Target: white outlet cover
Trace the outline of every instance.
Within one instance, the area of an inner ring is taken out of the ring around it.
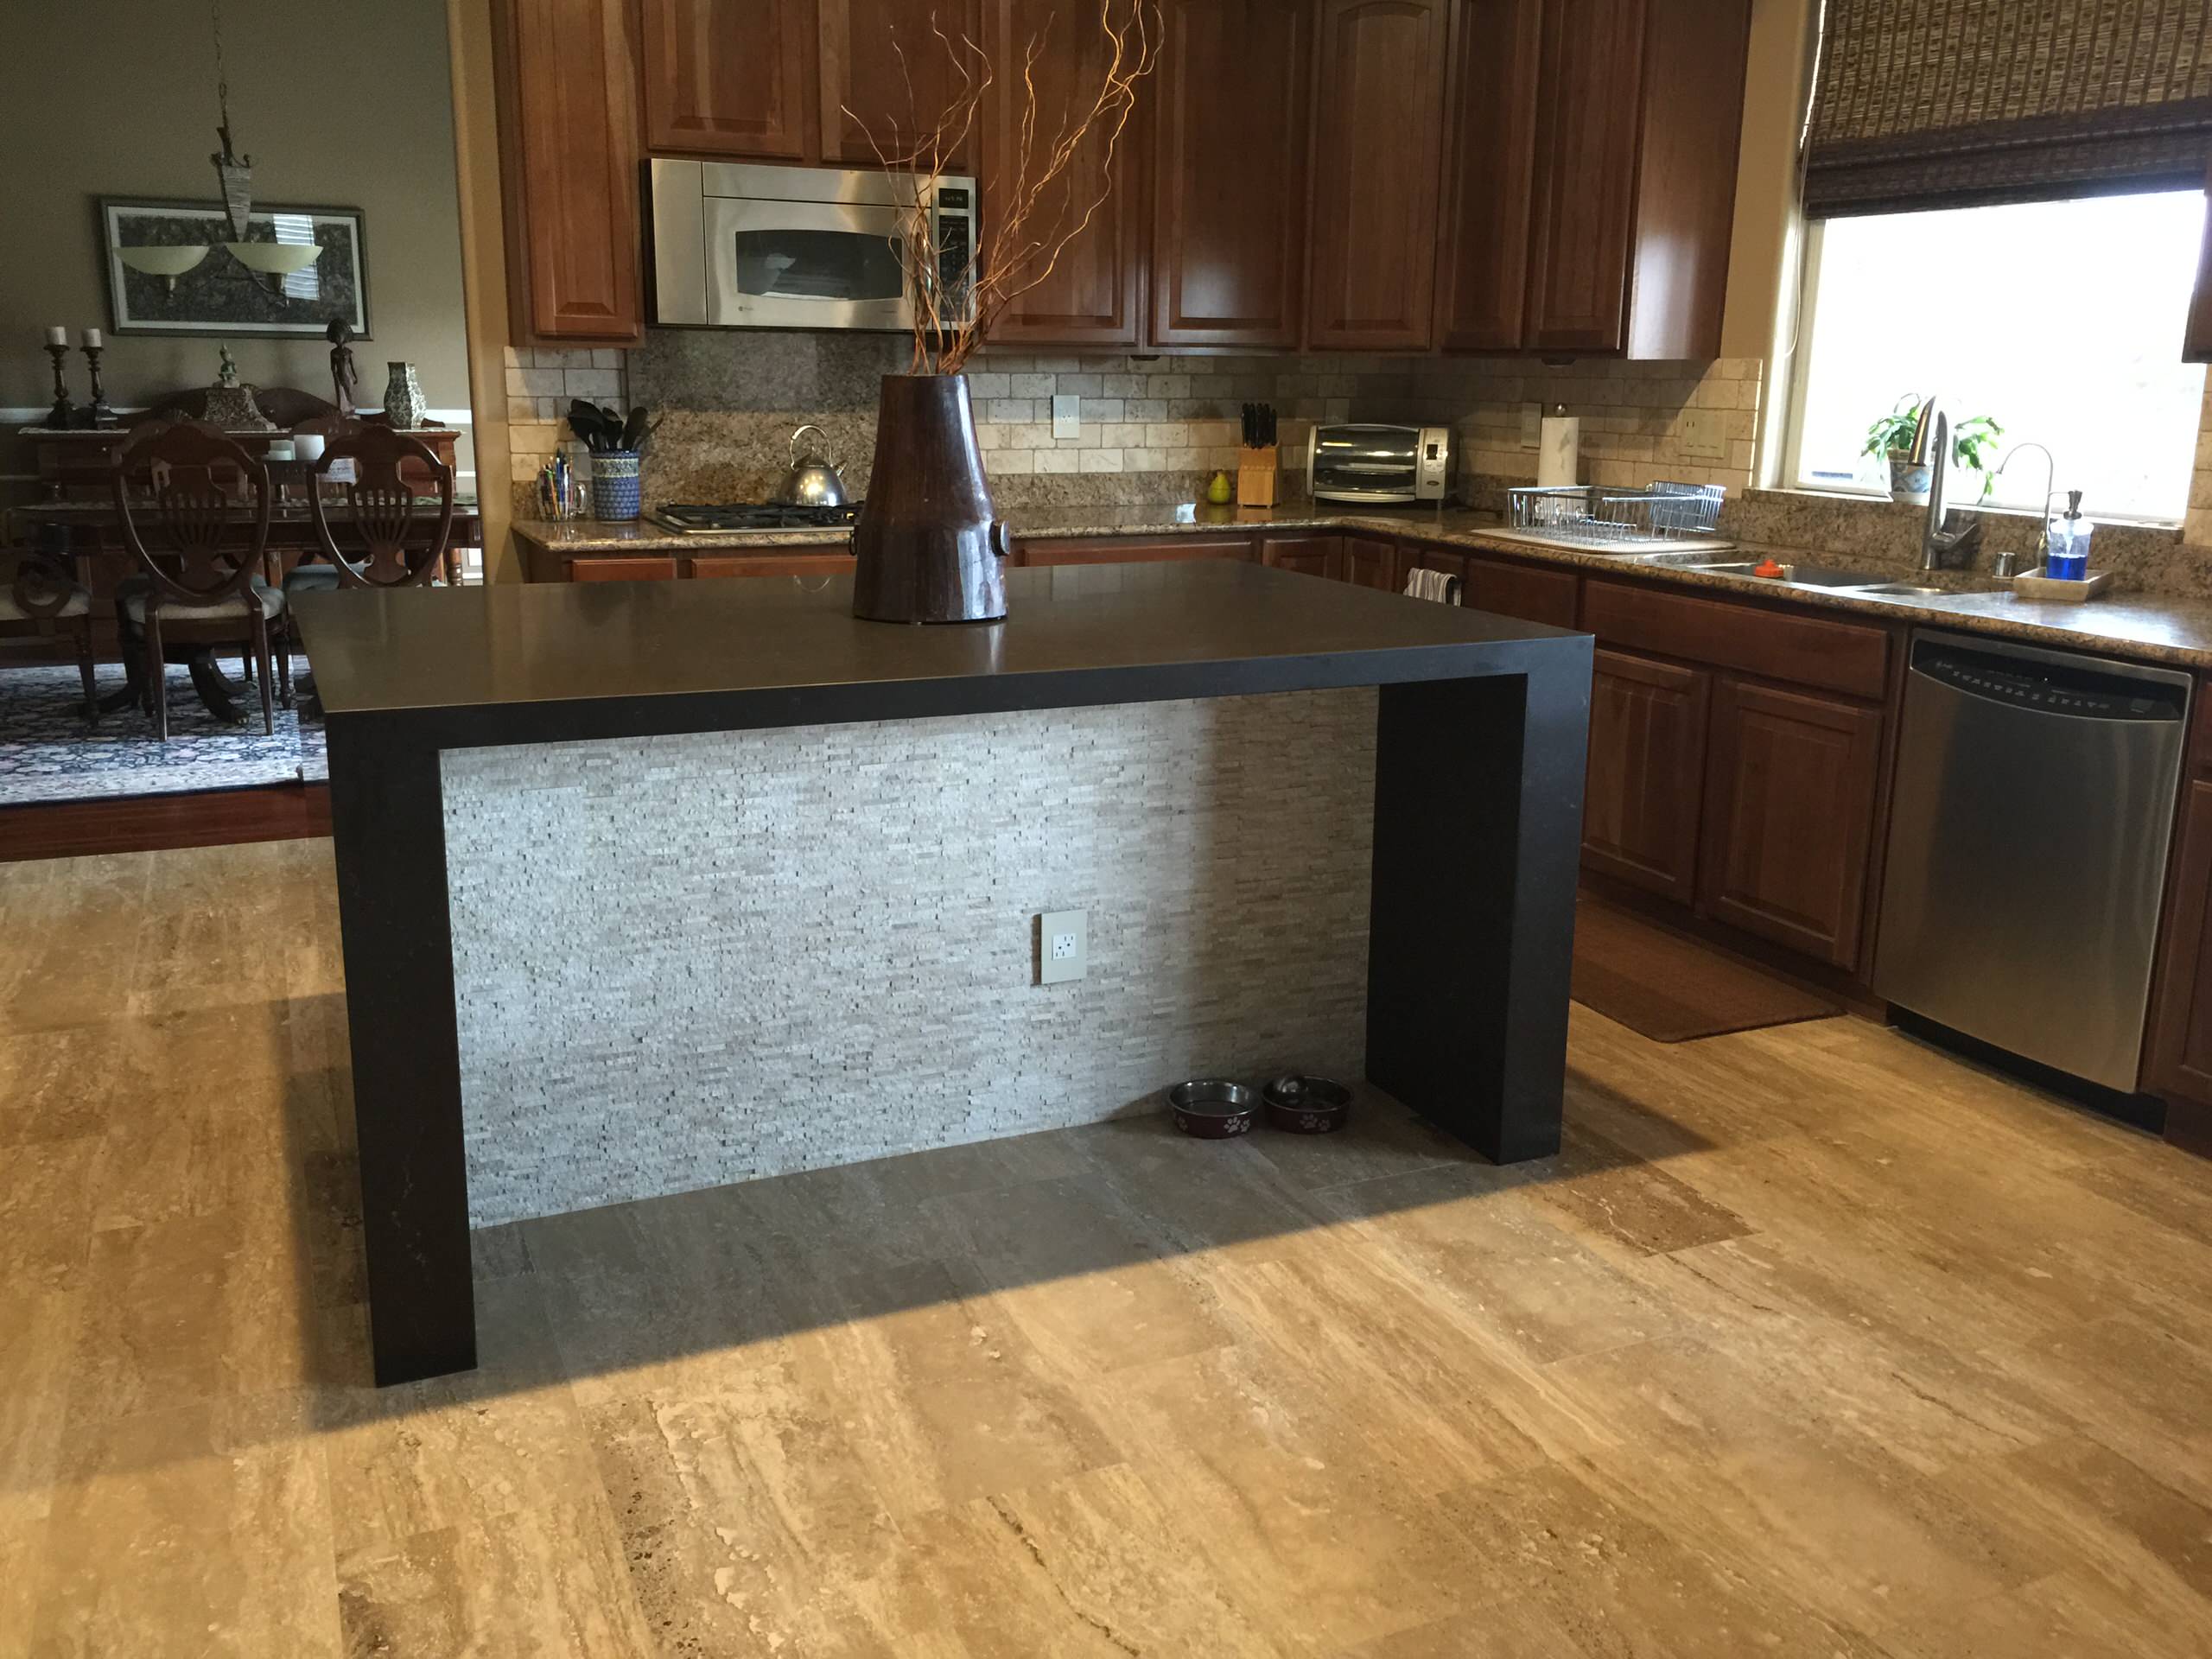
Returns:
[[[1084,912],[1043,912],[1039,918],[1038,943],[1039,984],[1049,984],[1084,979],[1087,964],[1087,932]]]
[[[1683,454],[1718,459],[1725,455],[1725,443],[1721,435],[1718,410],[1693,407],[1681,412],[1678,430],[1678,442]]]
[[[1055,439],[1072,439],[1080,437],[1080,401],[1077,394],[1054,394],[1052,398],[1052,435]]]

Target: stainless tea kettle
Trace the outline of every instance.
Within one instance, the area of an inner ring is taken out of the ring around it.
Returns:
[[[828,449],[829,435],[817,426],[810,423],[799,427],[791,436],[791,464],[771,499],[774,505],[818,506],[845,505],[849,498],[836,460],[816,454],[810,447],[804,461],[799,454],[799,438],[810,432],[820,437],[823,449]]]

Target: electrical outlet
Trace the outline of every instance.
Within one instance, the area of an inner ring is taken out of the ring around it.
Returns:
[[[1039,984],[1048,984],[1084,979],[1087,960],[1087,931],[1084,912],[1044,912],[1038,918],[1038,939]]]
[[[1535,449],[1541,448],[1541,434],[1542,405],[1539,403],[1523,403],[1521,408],[1520,429],[1520,443],[1523,448]]]
[[[1681,411],[1677,429],[1677,443],[1684,455],[1713,459],[1726,458],[1726,443],[1721,433],[1719,411],[1702,408],[1691,408]]]
[[[1081,437],[1079,396],[1075,394],[1055,394],[1052,398],[1052,435],[1056,439],[1073,439]]]

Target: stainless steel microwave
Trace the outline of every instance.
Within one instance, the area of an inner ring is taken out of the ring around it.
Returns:
[[[1310,432],[1307,450],[1307,474],[1312,494],[1318,500],[1363,504],[1409,504],[1445,499],[1453,459],[1449,428],[1362,423],[1358,424],[1317,424]]]
[[[914,293],[898,235],[899,213],[923,181],[880,172],[655,159],[650,164],[648,207],[652,242],[651,320],[666,325],[904,331],[912,326]],[[937,178],[926,200],[938,253],[931,279],[949,298],[945,314],[964,319],[971,300],[965,285],[976,244],[978,199],[973,178]]]

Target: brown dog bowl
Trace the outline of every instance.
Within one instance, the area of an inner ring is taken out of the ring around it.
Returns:
[[[1188,1081],[1169,1090],[1167,1099],[1177,1128],[1184,1133],[1201,1139],[1226,1139],[1248,1134],[1254,1126],[1260,1105],[1255,1090],[1243,1084],[1218,1079]]]
[[[1325,1134],[1341,1129],[1348,1120],[1351,1102],[1351,1092],[1343,1085],[1330,1079],[1305,1076],[1287,1076],[1268,1083],[1263,1096],[1266,1115],[1271,1128],[1300,1134]]]

